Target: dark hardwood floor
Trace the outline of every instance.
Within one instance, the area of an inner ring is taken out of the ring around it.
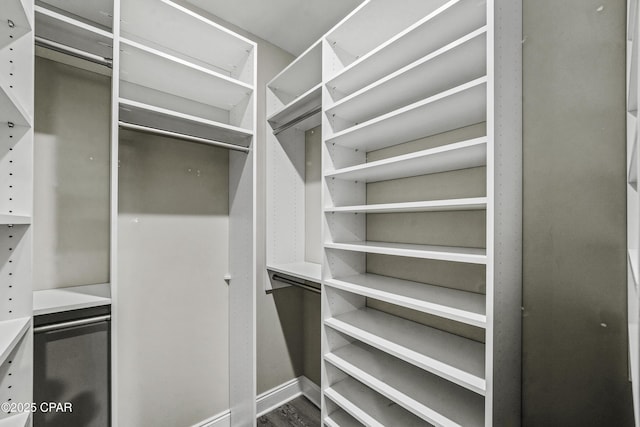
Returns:
[[[257,427],[321,427],[320,410],[304,396],[300,396],[264,415],[258,418],[257,423]]]

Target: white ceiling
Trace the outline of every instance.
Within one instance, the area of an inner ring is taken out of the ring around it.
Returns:
[[[187,0],[192,4],[250,32],[297,56],[337,23],[364,0],[237,0],[233,1],[225,0]]]

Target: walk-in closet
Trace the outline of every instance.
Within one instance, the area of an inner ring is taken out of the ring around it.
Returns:
[[[638,0],[605,2],[517,0],[3,0],[0,10],[0,288],[0,427],[330,427],[610,425],[640,427],[637,172]]]

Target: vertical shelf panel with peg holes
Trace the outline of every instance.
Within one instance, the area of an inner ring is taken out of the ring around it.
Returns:
[[[32,336],[31,332],[32,300],[32,236],[31,224],[33,189],[33,117],[34,19],[33,2],[26,0],[6,0],[0,10],[0,133],[0,175],[0,259],[0,403],[20,403],[32,401]],[[24,426],[29,420],[29,415],[16,406],[13,412],[0,411],[0,422],[4,426]]]
[[[518,426],[520,420],[521,231],[521,2],[512,0],[407,0],[400,5],[390,0],[368,0],[334,28],[323,39],[323,158],[324,258],[322,272],[322,354],[322,417],[326,425],[355,425]]]
[[[627,111],[626,116],[627,128],[627,228],[628,268],[628,323],[629,345],[629,368],[632,385],[633,401],[635,417],[635,425],[640,427],[640,330],[639,326],[640,308],[640,294],[638,290],[640,254],[639,247],[639,230],[640,214],[639,210],[640,202],[638,192],[638,123],[637,116],[638,82],[639,75],[638,66],[638,19],[640,15],[637,0],[627,0]]]

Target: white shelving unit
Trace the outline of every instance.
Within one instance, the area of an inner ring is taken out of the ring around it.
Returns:
[[[508,0],[404,1],[368,0],[323,38],[323,173],[324,255],[322,285],[323,418],[327,425],[354,425],[354,420],[365,425],[491,426],[520,424],[521,195],[521,2]],[[443,283],[435,271],[445,269],[469,282],[468,268],[474,268],[483,287],[470,292],[466,283]],[[482,242],[456,234],[458,222],[472,219]],[[422,228],[422,224],[447,225],[445,238]],[[469,176],[477,177],[481,170],[487,185],[469,185]],[[385,194],[404,184],[411,195]]]
[[[307,159],[306,132],[319,126],[322,100],[322,46],[319,40],[267,84],[267,120],[272,131],[267,134],[267,263],[268,277],[265,281],[267,291],[288,286],[293,282],[317,288],[321,278],[321,260],[306,250],[307,246],[314,245],[320,250],[321,241],[313,242],[310,231],[314,227],[309,216],[317,213],[318,223],[315,228],[320,228],[319,213],[308,211],[310,201],[314,196],[306,181],[307,162],[315,159]],[[318,207],[320,195],[319,186],[317,191]],[[288,283],[277,280],[283,276]],[[319,155],[314,166],[319,167]]]
[[[627,126],[627,237],[628,261],[628,290],[627,294],[628,314],[629,370],[632,384],[633,402],[635,417],[635,425],[640,427],[640,292],[638,284],[640,279],[638,267],[640,263],[640,200],[638,192],[638,117],[637,113],[639,72],[638,67],[638,35],[638,18],[640,13],[637,0],[627,0],[627,112],[626,116]]]
[[[4,65],[0,77],[0,172],[4,178],[0,190],[0,251],[4,254],[0,262],[0,402],[32,402],[32,338],[31,334],[32,298],[32,252],[32,229],[31,225],[33,190],[33,136],[34,16],[33,3],[26,1],[10,0],[3,3],[0,13],[0,60]],[[0,423],[4,426],[25,426],[29,421],[29,414],[10,414],[1,412]]]

